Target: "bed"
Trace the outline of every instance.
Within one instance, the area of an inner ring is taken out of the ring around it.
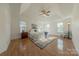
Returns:
[[[29,32],[29,37],[32,42],[37,46],[42,49],[49,45],[50,43],[54,42],[57,38],[57,36],[49,34],[48,33],[48,37],[46,39],[44,33],[45,32],[40,32],[33,29]]]

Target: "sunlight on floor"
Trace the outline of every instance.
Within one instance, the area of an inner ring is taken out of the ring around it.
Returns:
[[[59,50],[63,50],[63,45],[64,47],[63,40],[62,39],[58,39],[57,42],[57,47]]]

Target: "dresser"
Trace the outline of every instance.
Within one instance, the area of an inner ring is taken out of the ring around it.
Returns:
[[[21,39],[29,38],[28,37],[28,32],[22,32],[21,35]]]

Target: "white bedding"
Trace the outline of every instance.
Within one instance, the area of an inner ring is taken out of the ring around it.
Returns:
[[[34,43],[41,48],[43,48],[51,42],[55,40],[56,38],[57,40],[57,37],[49,36],[47,37],[49,38],[45,38],[44,32],[34,32],[33,29],[30,33],[29,31],[29,36]]]

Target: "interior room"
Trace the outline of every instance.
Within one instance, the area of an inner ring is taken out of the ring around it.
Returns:
[[[71,3],[0,3],[0,56],[78,56],[79,54],[79,38],[78,34],[79,36],[78,30],[79,32],[79,4]]]

